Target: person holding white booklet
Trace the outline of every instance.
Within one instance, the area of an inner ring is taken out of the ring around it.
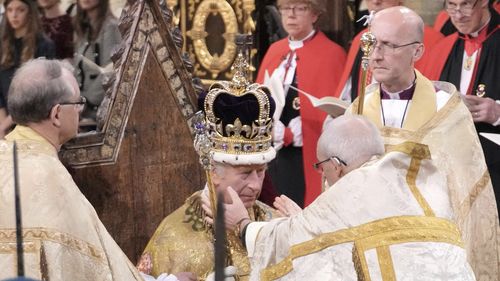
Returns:
[[[277,107],[274,117],[273,139],[274,147],[278,150],[276,159],[269,166],[268,174],[272,179],[272,183],[279,193],[285,194],[302,206],[307,205],[321,192],[320,185],[321,180],[320,175],[313,170],[312,165],[315,161],[314,152],[317,140],[321,132],[322,124],[326,114],[320,110],[314,109],[309,100],[294,88],[297,88],[319,98],[332,95],[337,86],[346,57],[345,52],[340,46],[330,40],[320,31],[315,27],[319,18],[326,10],[326,0],[278,0],[277,4],[282,17],[283,26],[290,36],[271,45],[261,64],[256,82],[263,83],[270,88]],[[269,78],[265,79],[266,73]]]

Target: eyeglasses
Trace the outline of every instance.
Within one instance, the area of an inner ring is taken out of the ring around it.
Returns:
[[[294,15],[298,16],[302,16],[311,8],[307,5],[303,5],[299,6],[280,6],[279,9],[280,13],[284,16]]]
[[[479,1],[480,0],[476,0],[474,3],[468,2],[466,2],[462,4],[450,3],[446,0],[445,7],[446,10],[449,15],[455,15],[459,12],[464,16],[469,16],[472,14],[473,10]]]
[[[78,109],[79,111],[83,111],[86,105],[86,98],[84,96],[80,96],[80,101],[76,102],[62,102],[58,104],[63,105],[78,105]]]
[[[347,163],[338,157],[336,156],[332,156],[326,159],[313,164],[313,167],[316,171],[321,172],[322,172],[322,170],[321,165],[326,162],[333,160],[335,160],[336,161],[338,165],[342,165],[347,166]]]
[[[395,53],[398,49],[412,45],[417,44],[421,44],[421,42],[415,41],[407,44],[398,45],[387,42],[380,42],[379,44],[375,44],[371,50],[370,55],[374,53],[375,49],[378,49],[379,54],[383,55],[386,54],[391,53],[389,54]]]

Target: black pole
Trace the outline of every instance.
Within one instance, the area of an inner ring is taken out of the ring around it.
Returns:
[[[222,193],[218,193],[217,204],[217,214],[215,218],[215,239],[214,243],[215,265],[215,281],[224,281],[225,277],[224,269],[226,264],[226,236],[224,218],[224,212],[223,197]]]
[[[18,277],[24,277],[24,260],[23,249],[22,222],[22,218],[20,198],[19,183],[18,165],[17,150],[17,145],[14,140],[13,149],[13,153],[14,175],[15,201],[16,229],[16,235],[17,257],[17,261]]]

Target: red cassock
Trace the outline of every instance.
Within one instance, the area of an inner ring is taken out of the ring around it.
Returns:
[[[449,16],[447,12],[445,10],[441,10],[436,17],[433,28],[437,31],[440,32],[443,27],[448,20],[449,20]]]
[[[441,10],[436,17],[433,28],[437,31],[439,32],[443,32],[443,28],[448,24],[452,24],[450,22],[450,18],[446,10]],[[496,2],[492,4],[493,9],[495,9],[499,14],[500,12],[500,1],[496,1]],[[450,35],[451,33],[446,34],[445,32],[445,35]]]
[[[304,43],[303,47],[297,50],[296,82],[299,89],[319,98],[333,94],[338,85],[340,75],[345,64],[346,56],[344,49],[335,43],[331,41],[321,32],[317,32],[312,39]],[[300,114],[302,122],[304,175],[306,184],[305,193],[305,205],[311,203],[321,192],[321,175],[313,169],[312,164],[317,161],[316,152],[317,141],[321,133],[323,122],[327,114],[322,111],[313,107],[309,100],[303,94],[299,94],[300,102]],[[290,51],[288,39],[285,38],[271,45],[264,58],[259,69],[257,80],[258,83],[263,83],[264,79],[265,69],[271,75],[287,56]]]
[[[348,80],[351,75],[356,75],[356,79],[351,80],[354,81],[360,81],[360,65],[354,65],[356,61],[361,61],[357,57],[363,54],[359,54],[360,50],[360,41],[361,37],[367,30],[367,28],[356,35],[353,40],[347,56],[347,62],[343,72],[341,78],[338,88],[336,89],[335,96],[338,97],[340,96],[344,87]],[[435,30],[431,27],[425,25],[424,34],[424,44],[426,51],[433,47],[436,43],[444,37],[442,34]],[[424,52],[423,56],[420,60],[416,62],[415,66],[419,71],[425,63],[428,58],[428,52]],[[355,92],[356,97],[359,88],[359,82]]]

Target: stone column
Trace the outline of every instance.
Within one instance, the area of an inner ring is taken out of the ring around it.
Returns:
[[[444,0],[421,0],[417,1],[413,0],[404,0],[404,5],[412,9],[418,13],[422,17],[424,21],[427,25],[433,25],[436,17],[439,12],[443,7]]]

